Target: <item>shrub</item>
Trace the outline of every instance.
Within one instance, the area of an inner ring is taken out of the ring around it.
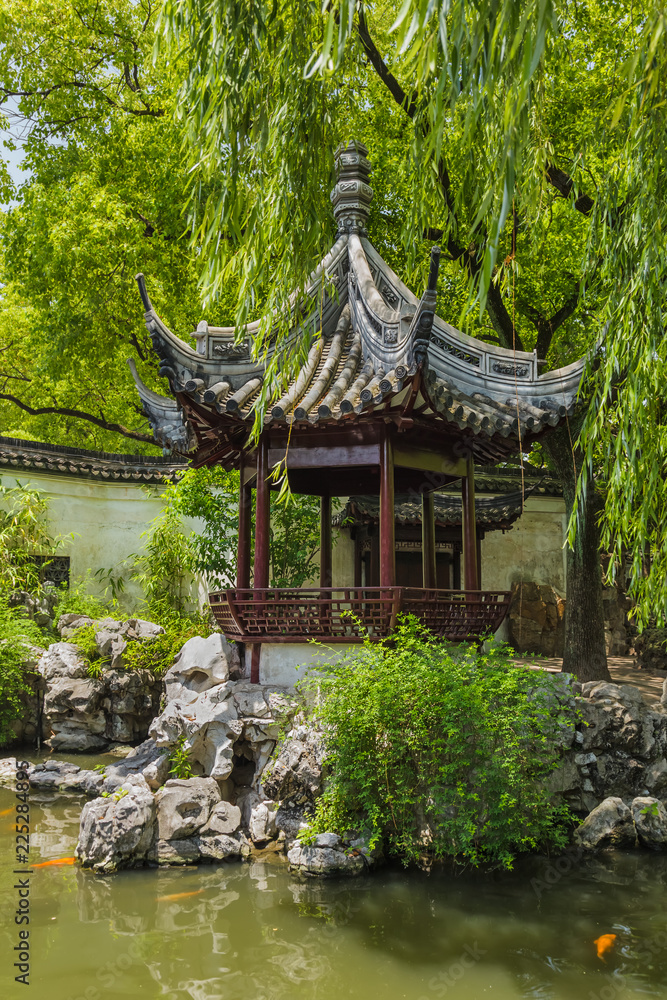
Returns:
[[[149,604],[147,613],[150,620],[162,626],[165,630],[164,634],[151,639],[129,643],[123,657],[127,669],[148,669],[159,676],[167,671],[172,664],[176,655],[187,640],[196,636],[206,637],[214,632],[207,612],[187,614],[174,611],[165,600]]]
[[[48,499],[42,491],[19,483],[10,488],[0,486],[0,591],[5,592],[16,590],[35,592],[41,588],[45,564],[39,560],[55,556],[64,543],[64,538],[53,538],[50,533],[48,521]]]
[[[192,775],[192,766],[188,750],[185,745],[186,741],[186,737],[182,734],[178,739],[169,756],[170,767],[169,774],[178,779],[189,779]]]
[[[564,846],[569,812],[544,790],[544,779],[557,763],[559,723],[563,721],[551,678],[545,674],[515,667],[501,648],[481,656],[471,648],[457,647],[431,639],[413,617],[401,620],[392,641],[365,644],[304,682],[315,695],[317,720],[323,726],[329,776],[312,825],[312,832],[361,830],[374,845],[382,841],[387,852],[407,863],[451,857],[475,865],[488,861],[510,868],[516,852],[551,845]]]
[[[0,596],[0,745],[4,745],[13,735],[11,723],[21,715],[24,707],[22,696],[30,690],[28,679],[29,672],[25,665],[29,646],[41,644],[43,640],[43,635],[40,629],[26,617],[23,608],[9,608],[5,597]]]
[[[190,578],[193,567],[192,549],[184,532],[181,514],[168,502],[161,512],[142,534],[143,552],[134,556],[134,568],[131,575],[132,579],[139,582],[148,603],[159,601],[165,602],[177,613],[183,612],[189,602]],[[168,498],[166,492],[161,499]]]
[[[88,592],[90,584],[90,573],[84,578],[70,583],[69,590],[65,585],[58,591],[58,600],[54,610],[54,622],[56,627],[61,616],[68,613],[80,614],[96,619],[106,617],[111,613],[112,609],[108,604],[98,597],[92,595]]]

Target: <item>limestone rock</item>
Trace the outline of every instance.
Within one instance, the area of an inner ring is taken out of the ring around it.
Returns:
[[[49,760],[44,763],[36,765],[30,770],[29,777],[30,787],[38,789],[77,792],[89,795],[99,795],[103,789],[104,783],[104,777],[95,771],[83,770],[77,765],[68,762],[53,760]]]
[[[645,777],[646,788],[654,795],[659,795],[663,798],[667,796],[667,761],[663,758],[653,763],[647,770]]]
[[[642,667],[649,669],[667,669],[667,628],[661,628],[652,627],[646,629],[634,639],[634,648],[639,658]]]
[[[342,839],[338,834],[325,832],[316,836],[314,846],[320,848],[340,849],[342,845]]]
[[[127,671],[105,670],[98,679],[89,677],[87,661],[73,644],[59,643],[51,645],[38,664],[39,673],[46,679],[43,717],[46,731],[49,736],[46,742],[53,750],[82,751],[102,748],[110,742],[129,742],[145,737],[149,724],[157,709],[159,699],[160,681],[149,670]]]
[[[661,801],[652,797],[636,797],[632,803],[632,815],[640,844],[645,847],[657,849],[664,849],[667,845],[667,811]]]
[[[266,801],[257,803],[252,809],[248,826],[249,832],[253,843],[260,844],[265,843],[275,837],[277,832],[275,822],[275,816],[277,809],[277,804],[269,801]]]
[[[128,777],[116,795],[95,799],[85,804],[81,815],[79,838],[76,849],[76,855],[83,865],[101,873],[111,872],[120,868],[144,863],[151,853],[155,835],[156,806],[153,794],[141,774]]]
[[[93,624],[93,619],[89,616],[77,613],[67,613],[60,616],[58,623],[58,630],[64,639],[70,638],[79,629]]]
[[[304,809],[286,808],[281,804],[276,813],[275,820],[276,829],[281,832],[288,843],[295,840],[299,836],[301,832],[307,828],[308,823]]]
[[[201,831],[201,835],[215,835],[220,834],[229,835],[235,833],[241,825],[241,811],[237,806],[225,801],[221,801],[214,806],[207,822]]]
[[[636,835],[632,811],[619,797],[608,797],[590,813],[575,833],[575,838],[583,848],[590,849],[612,846],[619,847],[634,846],[636,839]]]
[[[233,747],[242,730],[242,725],[237,723],[237,713],[230,695],[233,684],[225,683],[206,690],[189,703],[170,701],[161,715],[152,722],[149,733],[159,746],[173,746],[181,737],[185,737],[190,759],[201,767],[202,772],[219,780],[227,779],[232,772]]]
[[[331,847],[305,846],[297,842],[288,852],[288,858],[290,869],[307,876],[322,876],[327,877],[341,875],[360,875],[369,869],[369,861],[363,852],[356,848],[349,852],[340,847],[335,848]]]
[[[77,646],[67,642],[53,643],[40,660],[37,666],[39,673],[49,682],[59,677],[76,678],[88,678],[88,665],[85,658]]]
[[[169,754],[163,752],[157,759],[151,762],[144,768],[142,772],[146,781],[151,789],[156,790],[165,783],[168,779],[170,768]]]
[[[123,655],[127,647],[127,642],[125,638],[117,632],[106,629],[100,629],[95,634],[95,643],[98,655],[103,660],[109,663],[112,669],[119,670],[124,667],[124,662]]]
[[[143,640],[155,638],[160,635],[164,634],[165,631],[163,627],[154,623],[144,620],[136,618],[127,619],[128,636],[134,639]]]
[[[203,857],[209,858],[217,860],[222,860],[231,857],[239,857],[246,852],[243,851],[244,846],[241,841],[222,833],[206,835],[202,834],[199,838],[199,851]]]
[[[305,727],[301,727],[287,738],[275,760],[270,763],[262,777],[262,787],[268,797],[275,800],[287,800],[294,805],[312,804],[320,792],[322,777],[322,764],[324,749],[320,738],[316,732]]]
[[[198,836],[173,840],[158,840],[156,846],[156,859],[159,864],[172,864],[176,865],[189,864],[198,861],[201,855]]]
[[[239,651],[219,633],[214,633],[206,638],[196,636],[187,641],[180,651],[173,665],[166,674],[164,680],[167,701],[177,700],[184,704],[188,704],[196,700],[199,694],[227,681],[231,674],[238,674],[240,667]]]
[[[7,785],[14,786],[16,779],[16,773],[17,759],[14,757],[8,757],[0,759],[0,785]]]
[[[200,830],[207,822],[214,805],[220,801],[220,792],[217,784],[213,778],[190,778],[188,779],[170,779],[156,794],[159,840],[166,841],[187,839]]]
[[[164,772],[165,764],[168,770],[168,756],[162,749],[157,747],[153,740],[148,739],[134,749],[122,760],[112,762],[107,765],[104,772],[105,778],[104,789],[110,792],[122,785],[128,776],[142,773],[150,788],[154,788],[149,778],[154,778],[153,768],[160,767]],[[168,774],[165,772],[165,781]]]

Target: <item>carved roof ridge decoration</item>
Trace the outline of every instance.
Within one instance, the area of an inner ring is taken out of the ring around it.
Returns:
[[[573,413],[586,359],[540,376],[536,352],[514,351],[491,345],[464,334],[437,315],[435,302],[440,248],[433,247],[427,287],[419,298],[404,284],[369,241],[365,231],[372,197],[366,147],[352,141],[335,151],[338,179],[331,198],[339,231],[334,244],[308,279],[305,295],[314,304],[307,311],[299,308],[305,296],[295,293],[290,300],[290,331],[287,341],[268,345],[269,357],[303,337],[307,357],[288,385],[269,400],[263,418],[270,426],[299,424],[323,426],[370,417],[401,420],[402,407],[409,404],[410,419],[470,441],[476,462],[501,461]],[[267,398],[263,389],[268,357],[261,361],[251,356],[258,321],[236,330],[232,327],[210,327],[203,320],[195,332],[196,350],[174,335],[156,314],[141,274],[138,279],[148,329],[161,363],[159,373],[168,379],[179,413],[138,387],[157,439],[183,453],[194,448],[196,465],[219,461],[232,466],[247,443],[259,400]]]
[[[156,440],[163,448],[185,456],[196,447],[196,436],[188,423],[177,400],[157,393],[147,387],[138,374],[134,360],[130,358],[127,362],[144,409]]]
[[[186,462],[178,462],[168,456],[127,455],[102,452],[6,437],[0,437],[0,470],[11,473],[38,472],[44,474],[63,475],[114,482],[124,482],[131,481],[157,484],[166,480],[175,482],[188,467]]]

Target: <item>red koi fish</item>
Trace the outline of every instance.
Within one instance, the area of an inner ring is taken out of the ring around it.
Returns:
[[[600,960],[605,961],[605,955],[613,950],[618,935],[609,933],[611,934],[604,934],[594,941],[597,948],[597,956]]]
[[[166,901],[174,901],[196,896],[204,892],[204,889],[200,889],[194,891],[175,893],[157,897],[157,902]]]
[[[72,865],[78,860],[74,857],[68,857],[70,858],[53,859],[30,866],[34,869],[37,869],[46,867]]]

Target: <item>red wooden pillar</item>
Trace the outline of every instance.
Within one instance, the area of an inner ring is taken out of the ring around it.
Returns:
[[[381,445],[380,492],[380,587],[395,587],[395,518],[394,495],[394,466],[392,441],[387,427],[385,425]]]
[[[254,578],[254,589],[262,589],[269,587],[269,553],[270,531],[270,485],[268,479],[269,472],[268,465],[268,434],[264,431],[260,438],[257,450],[257,471],[255,525]]]
[[[332,538],[331,527],[332,505],[330,496],[321,496],[320,521],[320,588],[328,588],[332,587]]]
[[[464,572],[464,587],[465,591],[479,590],[479,580],[477,558],[477,548],[475,502],[474,461],[471,455],[467,460],[466,476],[462,481],[462,513]]]
[[[265,589],[269,586],[270,494],[268,460],[268,435],[265,431],[261,434],[257,450],[257,468],[255,526],[254,575],[253,586],[255,590]],[[260,644],[254,644],[252,649],[251,672],[251,683],[259,683],[260,652],[261,648]],[[257,600],[265,599],[265,595],[256,595]]]
[[[250,559],[252,486],[244,483],[244,475],[246,467],[246,456],[242,452],[240,464],[239,515],[237,559],[237,589],[247,589],[250,585]]]
[[[423,588],[432,589],[437,587],[436,552],[435,527],[435,513],[434,496],[432,492],[422,492],[422,558]]]

